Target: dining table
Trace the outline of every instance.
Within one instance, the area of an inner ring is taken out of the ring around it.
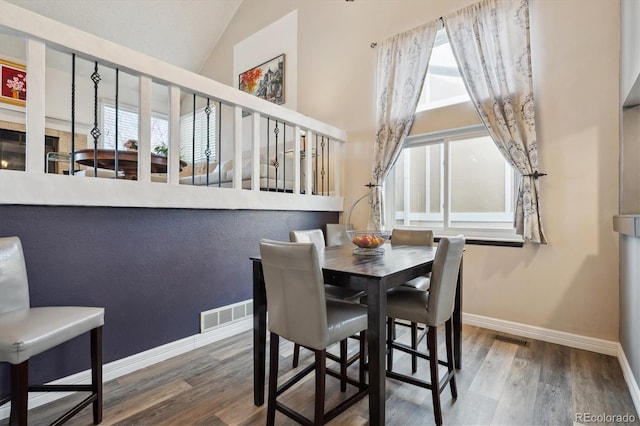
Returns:
[[[366,291],[367,299],[368,327],[367,331],[368,347],[369,409],[369,424],[382,426],[385,422],[386,379],[386,319],[387,291],[412,279],[430,272],[437,247],[423,246],[393,245],[385,242],[381,255],[357,255],[353,253],[353,245],[329,247],[319,254],[319,262],[321,266],[325,283]],[[253,311],[254,365],[254,405],[264,405],[267,320],[267,303],[261,257],[258,255],[250,257],[253,265]],[[454,310],[453,314],[454,356],[456,368],[461,368],[461,327],[463,270],[461,261],[458,277]]]
[[[113,170],[117,169],[124,172],[125,179],[132,180],[137,180],[138,166],[138,152],[134,150],[92,149],[82,149],[72,152],[72,157],[73,161],[79,164],[91,167],[95,167]],[[151,153],[150,162],[150,169],[151,173],[167,173],[167,157],[157,154]],[[180,160],[180,170],[188,164],[184,161]]]

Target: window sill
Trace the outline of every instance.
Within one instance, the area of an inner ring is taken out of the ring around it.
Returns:
[[[525,241],[519,240],[497,239],[484,238],[476,237],[469,237],[465,239],[465,244],[470,245],[497,246],[495,247],[514,247],[518,248],[523,247]],[[439,242],[441,236],[435,236],[434,239],[435,242]]]

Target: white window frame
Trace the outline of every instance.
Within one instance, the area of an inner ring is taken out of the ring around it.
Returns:
[[[407,138],[402,149],[420,146],[442,144],[441,157],[443,168],[442,177],[440,181],[440,199],[442,204],[438,213],[410,213],[410,217],[405,217],[410,205],[410,160],[409,156],[404,156],[404,186],[403,211],[395,212],[395,168],[390,173],[385,183],[385,193],[387,201],[385,211],[387,217],[392,218],[391,227],[420,228],[410,224],[410,220],[433,221],[442,223],[442,227],[431,228],[436,236],[450,236],[463,234],[468,238],[501,241],[522,241],[522,237],[516,234],[513,226],[507,229],[493,228],[482,228],[451,226],[451,222],[470,221],[513,223],[515,206],[515,196],[520,174],[511,168],[505,168],[505,212],[485,213],[451,213],[449,195],[450,167],[449,160],[450,144],[458,140],[489,136],[483,124],[418,135],[414,135]],[[426,197],[427,211],[431,210],[429,197]],[[395,225],[400,220],[404,221],[403,225]],[[427,168],[425,175],[430,175]],[[429,150],[425,155],[430,155]]]
[[[101,113],[100,118],[100,127],[103,135],[100,140],[100,148],[113,149],[116,147],[106,146],[105,139],[107,132],[105,120],[105,109],[108,108],[115,110],[115,102],[107,99],[100,99],[100,109]],[[123,104],[118,104],[118,112],[123,111],[130,113],[136,114],[138,118],[138,125],[136,131],[136,135],[135,139],[139,141],[139,118],[140,120],[139,108],[131,105]],[[156,112],[152,112],[152,120],[161,120],[165,122],[167,126],[166,140],[164,142],[168,147],[169,139],[168,129],[169,119],[167,115]],[[159,145],[161,141],[153,141],[153,122],[151,126],[152,130],[151,152],[153,153],[155,146]],[[121,146],[116,149],[122,150],[126,148]],[[115,134],[115,126],[113,130]]]
[[[447,106],[459,104],[472,101],[471,100],[468,93],[439,100],[430,103],[423,101],[428,85],[427,81],[424,82],[419,102],[417,106],[416,113],[440,108]],[[445,28],[441,27],[438,31],[435,38],[433,48],[434,49],[445,44],[450,44]],[[429,64],[425,78],[425,79],[429,79],[430,65],[432,64]],[[460,76],[461,82],[463,78]]]

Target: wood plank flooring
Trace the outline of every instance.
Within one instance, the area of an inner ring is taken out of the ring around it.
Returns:
[[[465,325],[463,329],[463,367],[456,375],[458,382],[458,400],[453,402],[448,388],[442,394],[444,424],[455,425],[575,425],[576,413],[620,415],[628,414],[634,416],[636,424],[640,424],[617,359],[613,357],[528,339],[525,345],[496,339],[497,332]],[[256,408],[253,404],[252,332],[246,332],[108,382],[104,386],[104,425],[261,425],[266,423],[266,406]],[[387,425],[429,425],[434,423],[430,393],[426,390],[387,379]],[[310,376],[283,396],[283,400],[309,417],[313,415],[314,375]],[[29,411],[29,425],[49,424],[83,396],[75,395]],[[366,398],[332,421],[333,425],[368,425],[368,399]],[[295,371],[291,369],[292,344],[285,341],[281,344],[280,381],[290,377]],[[345,394],[340,393],[338,380],[327,377],[327,407],[331,406],[354,392],[350,387]],[[410,358],[395,350],[394,365],[401,372],[410,373]],[[89,406],[67,424],[72,425],[89,425],[93,423]],[[312,360],[310,352],[302,350],[300,364],[302,368]],[[276,424],[289,425],[295,423],[278,412]],[[417,375],[427,378],[426,361],[421,361]],[[399,326],[398,335],[401,340],[408,341],[408,333]],[[444,358],[444,345],[442,341],[438,346]],[[355,341],[349,350],[357,350]],[[6,418],[0,425],[9,424]]]

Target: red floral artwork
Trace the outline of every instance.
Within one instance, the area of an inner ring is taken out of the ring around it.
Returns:
[[[26,72],[23,66],[5,61],[0,61],[0,66],[1,70],[0,75],[0,85],[1,89],[0,94],[0,100],[18,105],[23,105],[26,100],[27,87],[26,80]]]

